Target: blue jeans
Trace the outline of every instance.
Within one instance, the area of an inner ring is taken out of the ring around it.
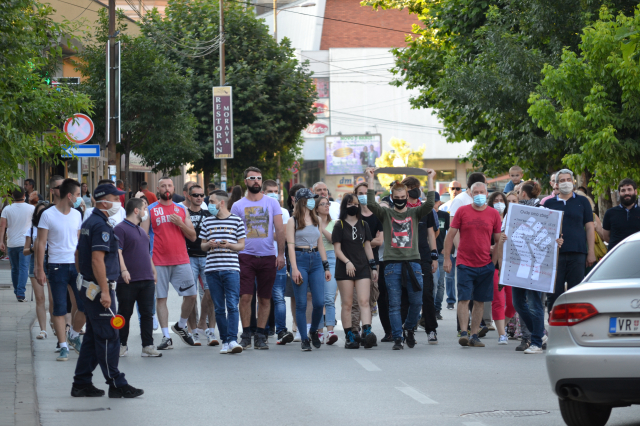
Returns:
[[[401,318],[402,278],[401,279],[402,267],[402,263],[389,263],[385,265],[384,272],[385,281],[387,288],[389,300],[389,314],[393,338],[398,339],[403,337],[403,326]],[[407,276],[405,277],[406,287],[409,303],[408,314],[404,326],[405,329],[413,329],[417,324],[422,305],[422,290],[423,286],[422,273],[422,269],[419,262],[410,262],[410,266],[413,270],[420,287],[420,291],[414,291],[411,279]]]
[[[542,293],[537,291],[524,289],[515,287],[512,288],[513,305],[523,322],[531,333],[531,344],[542,348],[542,339],[544,332],[544,307],[542,303]]]
[[[23,247],[9,247],[8,250],[11,266],[11,277],[15,294],[18,298],[23,299],[25,298],[26,283],[27,283],[29,268],[29,262],[32,255],[24,256],[23,251]]]
[[[48,263],[48,280],[54,304],[53,313],[54,316],[63,316],[67,314],[67,296],[68,286],[70,286],[75,297],[77,308],[80,312],[84,312],[84,307],[83,298],[79,297],[79,292],[76,285],[76,279],[78,275],[74,264],[60,264]]]
[[[452,268],[450,273],[445,273],[446,288],[447,298],[447,304],[455,304],[457,300],[456,297],[456,257],[451,256]]]
[[[336,262],[335,251],[331,250],[326,252],[331,274],[331,281],[324,281],[324,294],[325,316],[325,326],[336,326],[335,307],[335,303],[337,287],[337,282],[335,279],[335,270]]]
[[[441,311],[445,287],[445,275],[443,267],[444,255],[440,252],[438,262],[438,269],[436,272],[436,285],[434,285],[433,298],[434,296],[434,303],[436,311]]]
[[[287,267],[277,270],[274,284],[272,292],[272,298],[274,305],[274,315],[276,332],[285,331],[287,330],[286,323],[286,304],[284,295],[285,291],[287,276]]]
[[[206,278],[211,296],[215,309],[215,316],[219,331],[222,343],[229,343],[237,340],[239,317],[238,304],[239,306],[240,276],[238,271],[230,270],[226,271],[215,271],[206,273]]]
[[[296,263],[298,271],[302,274],[303,283],[299,285],[294,283],[293,287],[296,303],[296,321],[302,340],[307,340],[306,320],[307,298],[307,289],[311,290],[313,308],[312,313],[310,332],[317,331],[323,313],[325,289],[324,282],[324,271],[319,252],[304,252],[296,251]]]

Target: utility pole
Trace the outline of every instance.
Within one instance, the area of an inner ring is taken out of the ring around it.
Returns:
[[[220,86],[225,86],[225,56],[224,33],[224,23],[223,4],[223,0],[219,0],[220,28],[220,43],[219,47],[220,57]],[[227,190],[226,184],[227,180],[227,159],[221,159],[221,186],[223,190]]]
[[[284,206],[283,189],[281,181],[281,156],[278,151],[277,158],[277,181],[279,196],[280,201],[281,199],[282,206]],[[274,37],[276,44],[278,43],[277,32],[277,0],[273,0],[273,9],[274,31]]]
[[[116,165],[116,176],[119,176],[120,163],[117,160],[116,145],[117,137],[116,133],[117,129],[116,122],[113,118],[115,116],[116,92],[116,87],[115,82],[116,72],[115,68],[116,64],[115,52],[116,34],[116,4],[115,0],[109,0],[109,56],[109,73],[108,77],[109,81],[109,93],[105,95],[109,97],[107,116],[108,120],[106,124],[107,126],[109,137],[107,141],[108,147],[108,165]]]

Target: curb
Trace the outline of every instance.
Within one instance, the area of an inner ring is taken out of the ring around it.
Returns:
[[[15,410],[15,426],[27,426],[40,425],[40,417],[36,387],[36,383],[34,363],[34,343],[31,334],[31,329],[36,320],[36,313],[35,308],[26,313],[19,321],[16,330],[17,345],[16,356],[16,379]]]

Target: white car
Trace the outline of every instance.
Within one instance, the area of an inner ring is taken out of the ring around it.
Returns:
[[[570,426],[602,426],[606,424],[613,408],[640,404],[640,232],[629,237],[619,244],[600,261],[583,282],[558,298],[550,315],[548,349],[546,360],[548,373],[553,390],[559,398],[560,411],[566,424]]]

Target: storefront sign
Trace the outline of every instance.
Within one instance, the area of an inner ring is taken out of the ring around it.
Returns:
[[[214,138],[214,159],[234,159],[233,140],[233,117],[232,94],[232,87],[229,86],[213,87],[213,108],[214,126],[213,130]]]

